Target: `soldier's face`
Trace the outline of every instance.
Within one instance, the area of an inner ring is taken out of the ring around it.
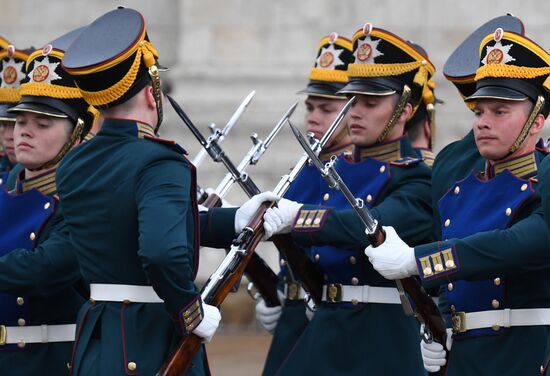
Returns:
[[[473,128],[476,144],[481,155],[487,159],[492,160],[499,160],[507,156],[510,148],[519,135],[528,117],[532,107],[532,103],[528,100],[516,101],[493,99],[479,99],[474,109],[474,117]]]
[[[15,152],[18,162],[22,164],[25,168],[32,169],[36,168],[49,161],[55,157],[69,138],[72,126],[68,119],[51,117],[38,114],[25,112],[17,115],[14,132]]]
[[[15,122],[5,121],[0,121],[0,129],[3,141],[4,150],[10,161],[13,164],[17,162],[15,153],[14,142],[14,126]]]
[[[349,112],[350,118],[348,127],[352,143],[356,145],[364,147],[372,145],[376,143],[379,136],[389,121],[393,112],[398,98],[398,94],[384,96],[378,96],[356,95],[356,101]],[[402,129],[396,127],[393,131],[386,139],[389,140],[395,138],[394,133],[402,133]]]
[[[317,139],[321,139],[346,103],[346,100],[323,98],[309,96],[305,102],[306,106],[305,123],[306,132],[312,132]],[[337,128],[332,137],[333,140],[338,135],[339,131]],[[346,119],[343,119],[341,123],[340,127],[345,127]],[[328,146],[331,143],[329,139]]]

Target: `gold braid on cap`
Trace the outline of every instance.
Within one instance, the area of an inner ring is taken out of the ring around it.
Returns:
[[[541,95],[539,95],[536,102],[533,107],[518,137],[512,145],[509,150],[508,156],[519,150],[525,141],[534,122],[536,118],[540,113],[544,105],[545,101],[544,97]]]
[[[21,96],[37,96],[50,97],[60,99],[78,99],[83,97],[79,89],[75,87],[67,87],[59,85],[50,84],[42,83],[28,82],[21,85],[20,90]]]
[[[389,121],[379,136],[377,140],[378,142],[382,142],[388,135],[394,127],[402,113],[410,97],[411,93],[411,90],[406,84],[403,89],[403,92],[395,108]]]
[[[99,91],[90,91],[80,90],[83,98],[90,104],[94,106],[99,106],[111,103],[119,99],[128,91],[135,81],[142,60],[147,68],[153,66],[158,55],[156,48],[149,42],[143,39],[138,46],[135,58],[130,68],[123,78],[114,85],[106,89]]]
[[[312,68],[310,72],[309,79],[319,81],[333,82],[348,83],[348,76],[346,72],[347,71],[319,68]]]
[[[500,78],[523,79],[531,79],[546,75],[550,75],[550,67],[544,67],[540,68],[508,65],[504,64],[488,64],[481,67],[476,71],[475,82],[485,78]],[[543,86],[546,90],[550,91],[550,76],[544,81]]]
[[[15,103],[19,102],[21,98],[20,90],[20,86],[16,88],[0,88],[0,97],[2,101],[2,102]]]

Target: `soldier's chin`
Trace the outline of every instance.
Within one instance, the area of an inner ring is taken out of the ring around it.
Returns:
[[[497,150],[494,148],[482,147],[478,147],[479,152],[481,156],[488,160],[494,161],[498,161],[505,158],[508,154],[507,151],[502,152],[504,151]]]

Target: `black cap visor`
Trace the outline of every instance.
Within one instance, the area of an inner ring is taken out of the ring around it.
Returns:
[[[525,81],[520,79],[496,78],[487,78],[477,82],[475,92],[465,99],[466,102],[484,98],[502,99],[504,100],[521,101],[527,99],[529,99],[535,102],[540,92],[536,87]]]
[[[338,94],[339,90],[343,88],[344,84],[331,83],[327,82],[319,81],[310,81],[305,89],[298,92],[298,93],[305,94],[312,96],[337,99],[344,99],[346,98],[345,94]]]
[[[9,113],[8,111],[12,106],[13,108],[13,104],[9,104],[3,103],[5,104],[0,104],[0,121],[9,121],[13,122],[17,119],[15,119],[16,115],[14,114]]]
[[[357,94],[379,96],[388,96],[403,91],[404,84],[395,79],[389,78],[351,78],[347,85],[343,89],[338,92],[338,94]]]
[[[59,110],[47,105],[41,103],[27,102],[22,102],[9,109],[9,112],[12,113],[29,112],[37,114],[59,118],[68,118],[68,115]]]

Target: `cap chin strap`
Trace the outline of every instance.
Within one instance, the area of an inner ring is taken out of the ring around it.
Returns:
[[[430,149],[433,149],[435,144],[436,131],[435,112],[435,106],[431,103],[430,103],[426,105],[426,110],[428,115],[428,119],[430,128],[430,134],[429,145],[428,145]]]
[[[84,122],[81,118],[77,118],[77,123],[72,132],[68,140],[54,158],[47,162],[34,169],[28,169],[31,171],[37,171],[53,167],[59,163],[59,162],[67,153],[74,145],[81,135],[84,127]]]
[[[508,157],[521,148],[525,141],[533,125],[536,118],[540,113],[544,105],[545,101],[544,97],[541,95],[539,95],[519,135],[510,148],[508,154],[504,158]]]
[[[409,99],[411,94],[411,89],[406,84],[403,89],[403,92],[395,108],[389,121],[384,128],[378,138],[376,142],[382,142],[388,135],[393,129],[400,117]]]
[[[158,119],[156,126],[153,133],[157,134],[163,119],[162,97],[161,84],[157,65],[152,65],[148,70],[152,83],[153,94],[156,104]]]

